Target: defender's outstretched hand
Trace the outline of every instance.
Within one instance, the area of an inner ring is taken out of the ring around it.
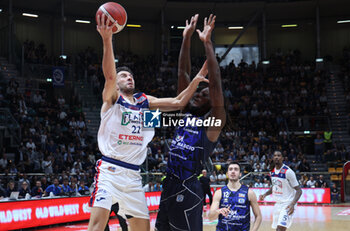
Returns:
[[[189,24],[188,20],[186,20],[186,25],[183,32],[183,37],[191,37],[193,33],[196,28],[197,20],[198,22],[198,17],[199,15],[197,14],[193,16],[192,16]]]
[[[210,14],[209,18],[207,21],[207,16],[204,20],[204,24],[203,31],[201,31],[198,29],[196,30],[198,34],[201,41],[203,42],[207,42],[211,41],[211,33],[215,26],[215,22],[216,16],[212,14]]]
[[[99,14],[97,17],[97,23],[98,23],[96,28],[100,35],[101,35],[102,39],[105,39],[112,38],[113,33],[112,28],[117,25],[117,21],[113,24],[109,26],[108,26],[110,22],[110,18],[108,17],[106,22],[105,17],[105,13],[104,15],[103,13],[101,18]]]

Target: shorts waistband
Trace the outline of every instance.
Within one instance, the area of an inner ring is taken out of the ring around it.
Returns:
[[[138,171],[140,170],[140,166],[128,163],[118,160],[104,156],[102,156],[102,160],[110,163],[113,164],[129,169],[133,170]]]

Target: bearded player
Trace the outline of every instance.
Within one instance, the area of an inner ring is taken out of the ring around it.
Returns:
[[[100,19],[99,15],[97,29],[103,40],[103,59],[102,64],[105,81],[104,88],[102,94],[103,104],[101,110],[101,121],[98,133],[98,145],[103,157],[96,164],[96,172],[94,184],[94,190],[91,196],[90,201],[91,212],[88,230],[104,230],[109,216],[112,204],[118,203],[120,208],[118,214],[128,219],[131,230],[136,231],[150,230],[149,215],[144,192],[142,188],[142,183],[140,173],[140,166],[144,161],[146,157],[147,145],[152,139],[154,135],[154,129],[143,129],[143,110],[154,109],[160,109],[166,111],[180,110],[184,108],[196,90],[199,82],[203,81],[208,82],[203,76],[199,75],[192,81],[188,87],[175,98],[163,98],[161,99],[141,93],[134,94],[135,83],[132,71],[126,67],[115,68],[112,40],[112,29],[115,25],[108,26],[110,21],[109,16],[106,23],[104,13]]]

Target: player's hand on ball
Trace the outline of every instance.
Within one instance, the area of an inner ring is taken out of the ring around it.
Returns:
[[[197,13],[196,15],[191,17],[190,23],[189,24],[187,19],[186,22],[186,27],[184,29],[183,33],[183,37],[190,36],[188,37],[192,36],[193,33],[196,27],[197,22],[198,20],[198,16],[199,16]]]
[[[105,13],[104,15],[103,13],[101,18],[99,14],[97,17],[97,30],[103,39],[107,39],[112,37],[113,33],[112,28],[118,23],[116,22],[110,26],[108,26],[110,22],[110,18],[108,17],[106,21],[105,18]]]
[[[211,14],[210,13],[209,19],[205,18],[204,20],[204,24],[203,31],[198,30],[198,29],[196,30],[198,34],[201,41],[203,42],[207,42],[211,41],[211,33],[215,26],[215,22],[216,16]]]
[[[291,205],[287,206],[286,210],[287,210],[288,215],[292,215],[294,212],[294,204],[289,204]]]

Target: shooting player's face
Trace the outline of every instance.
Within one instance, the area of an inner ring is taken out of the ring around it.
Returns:
[[[236,164],[230,164],[228,168],[227,174],[229,179],[230,180],[237,181],[241,177],[240,166]]]
[[[117,73],[117,84],[120,90],[120,91],[124,92],[128,92],[132,91],[133,93],[135,86],[135,84],[134,79],[132,74],[127,71],[121,71]]]

